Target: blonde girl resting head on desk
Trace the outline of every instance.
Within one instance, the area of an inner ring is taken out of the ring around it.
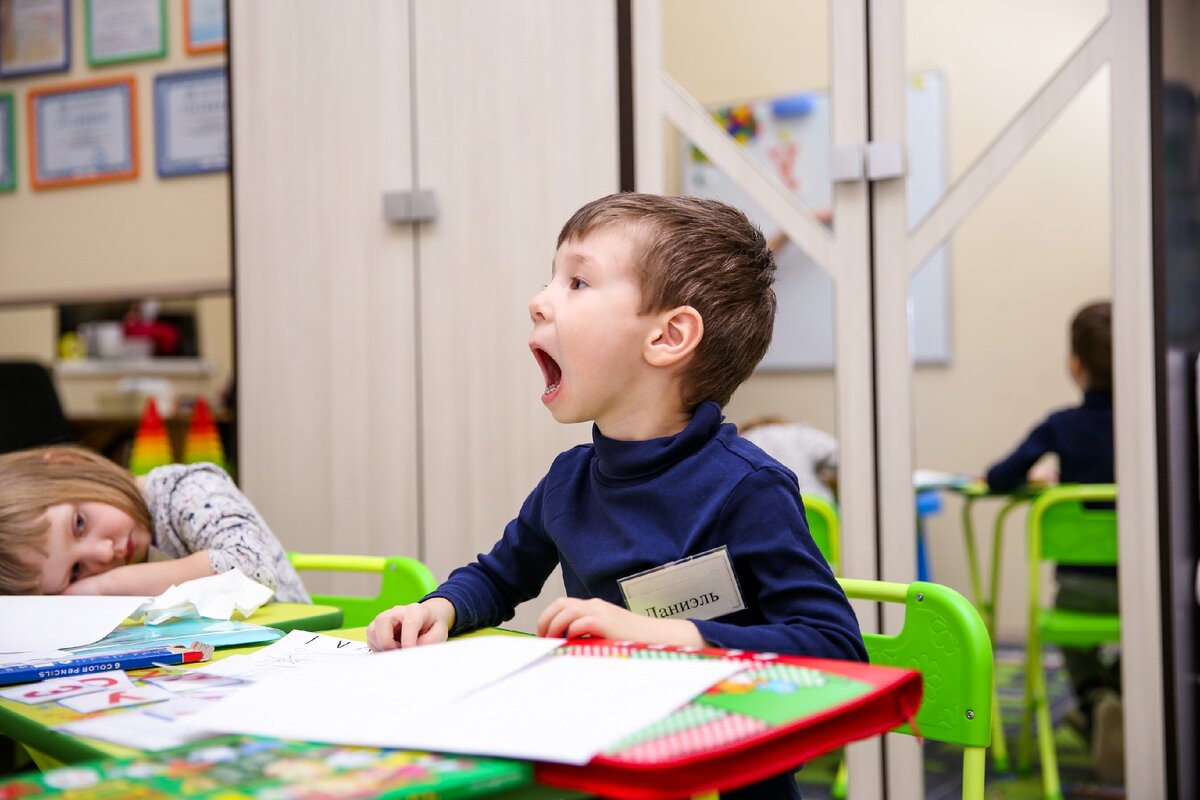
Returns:
[[[0,594],[71,594],[154,595],[178,583],[238,567],[245,575],[275,590],[274,599],[283,602],[311,602],[281,543],[225,472],[213,464],[167,465],[138,478],[107,459],[83,447],[61,445],[0,454]]]

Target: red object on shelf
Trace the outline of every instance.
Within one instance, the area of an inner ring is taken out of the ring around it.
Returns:
[[[165,426],[160,416],[153,397],[147,400],[131,450],[129,465],[130,472],[136,475],[145,475],[153,468],[173,463],[173,458],[170,440]]]
[[[189,464],[203,462],[213,463],[228,471],[228,466],[217,428],[208,405],[202,397],[198,397],[195,402],[184,445],[183,462]]]

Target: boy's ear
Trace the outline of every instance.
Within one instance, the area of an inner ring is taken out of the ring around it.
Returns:
[[[658,367],[668,367],[679,363],[688,357],[697,347],[703,336],[703,319],[697,310],[690,306],[681,306],[661,312],[658,316],[658,324],[653,330],[644,349],[645,358],[650,365]]]
[[[1082,361],[1075,353],[1069,354],[1068,363],[1069,371],[1072,378],[1080,387],[1086,390],[1086,386],[1088,382],[1088,377],[1087,370]]]

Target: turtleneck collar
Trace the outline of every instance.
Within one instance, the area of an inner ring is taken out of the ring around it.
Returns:
[[[592,433],[595,456],[594,468],[598,477],[614,480],[626,480],[646,477],[662,471],[694,453],[715,436],[723,420],[720,408],[715,402],[707,401],[698,406],[684,430],[671,436],[639,441],[624,441],[608,439],[595,424]]]
[[[1083,407],[1098,408],[1112,408],[1113,402],[1111,389],[1100,390],[1098,389],[1089,389],[1084,392],[1083,403]]]

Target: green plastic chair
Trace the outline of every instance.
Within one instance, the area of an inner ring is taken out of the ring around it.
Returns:
[[[343,627],[365,627],[381,612],[394,606],[418,601],[437,586],[437,582],[430,570],[419,560],[396,556],[390,557],[326,554],[310,554],[290,552],[289,557],[297,571],[329,571],[375,573],[382,575],[379,593],[374,597],[365,597],[334,595],[311,595],[314,603],[340,607],[343,612]]]
[[[804,497],[803,501],[810,533],[814,541],[831,567],[835,575],[840,574],[840,527],[838,510],[832,503],[819,497]]]
[[[1096,503],[1115,504],[1118,489],[1112,484],[1068,485],[1048,489],[1037,497],[1031,505],[1027,522],[1030,596],[1026,656],[1025,700],[1018,756],[1019,769],[1029,771],[1032,762],[1031,719],[1036,714],[1044,796],[1050,800],[1060,800],[1062,795],[1046,686],[1042,649],[1044,644],[1084,648],[1120,641],[1120,618],[1118,614],[1069,611],[1043,605],[1040,588],[1043,565],[1047,563],[1079,565],[1116,565],[1119,558],[1115,507],[1095,508],[1087,505]]]
[[[923,699],[915,717],[916,731],[906,724],[895,730],[963,747],[963,800],[983,800],[987,751],[992,731],[993,659],[991,641],[984,622],[974,605],[958,592],[939,584],[919,581],[908,584],[842,578],[838,580],[849,599],[905,604],[905,617],[902,629],[897,635],[863,634],[870,663],[920,670],[923,681]],[[832,791],[835,797],[846,796],[844,762]]]

